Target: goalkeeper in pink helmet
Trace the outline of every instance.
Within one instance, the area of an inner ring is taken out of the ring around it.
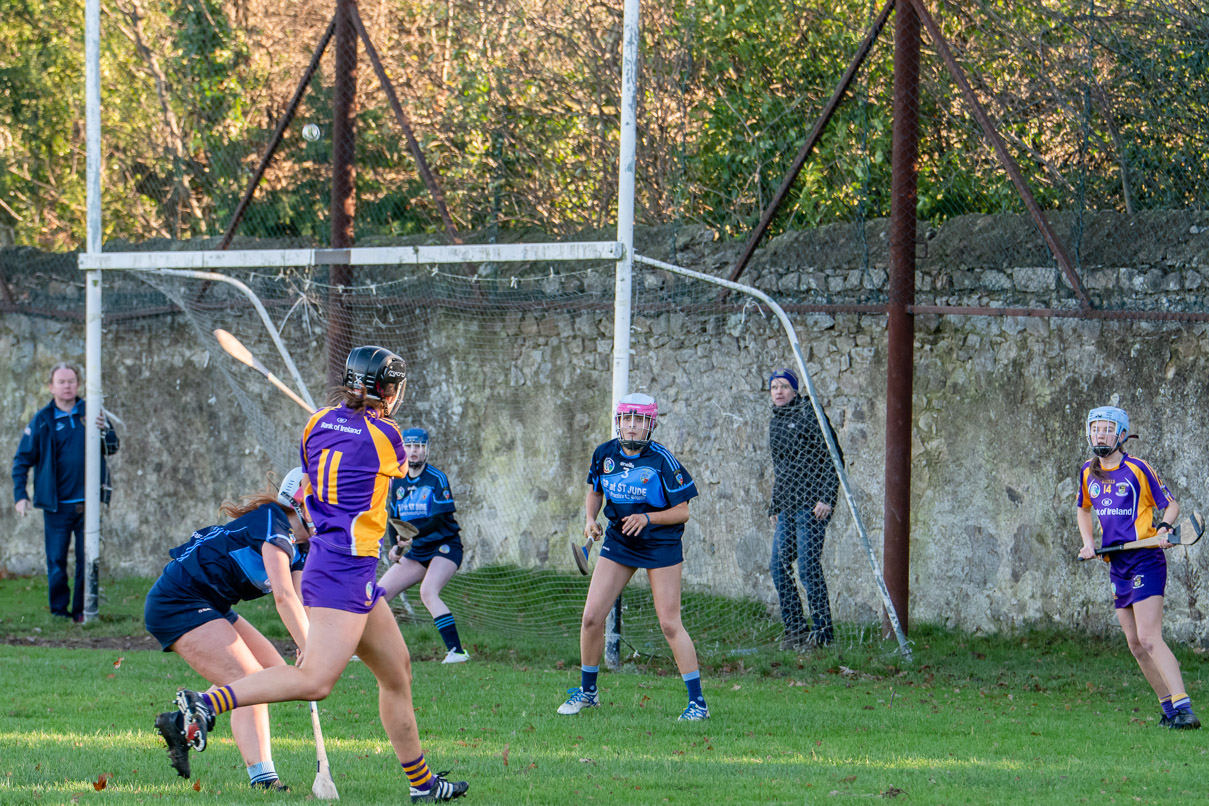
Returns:
[[[702,691],[695,648],[681,621],[682,537],[689,514],[688,502],[698,494],[693,479],[668,448],[652,439],[659,413],[655,400],[646,394],[629,394],[620,400],[614,413],[617,437],[595,448],[588,472],[584,536],[594,540],[603,533],[603,542],[590,584],[581,624],[581,687],[569,690],[570,697],[557,709],[560,714],[571,715],[598,705],[597,675],[604,645],[604,623],[611,606],[638,568],[646,569],[656,613],[688,691],[689,700],[680,720],[701,720],[710,716]],[[608,526],[603,531],[595,520],[603,507]]]

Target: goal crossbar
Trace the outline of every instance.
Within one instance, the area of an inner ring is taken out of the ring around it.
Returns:
[[[230,250],[80,253],[78,260],[80,270],[141,270],[174,269],[213,270],[244,268],[283,268],[295,266],[342,265],[359,266],[390,265],[415,265],[508,262],[620,260],[624,252],[623,244],[617,240],[567,243],[492,244],[425,246],[408,246],[300,249]]]

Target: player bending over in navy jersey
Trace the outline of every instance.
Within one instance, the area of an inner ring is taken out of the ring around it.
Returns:
[[[407,478],[392,480],[387,507],[392,522],[387,533],[395,542],[387,556],[394,563],[379,580],[388,601],[419,582],[422,601],[433,618],[447,651],[443,664],[466,662],[470,656],[460,641],[453,615],[439,595],[461,565],[463,550],[459,535],[460,529],[454,517],[455,508],[448,477],[428,462],[429,433],[421,428],[410,428],[401,433],[409,465]],[[404,522],[416,530],[410,542],[394,526],[395,521]]]
[[[1178,661],[1162,639],[1162,621],[1167,570],[1164,550],[1172,545],[1164,538],[1172,532],[1180,509],[1150,464],[1127,454],[1122,447],[1130,437],[1128,413],[1117,407],[1101,407],[1090,410],[1086,425],[1087,440],[1095,456],[1082,467],[1077,503],[1077,521],[1083,544],[1078,556],[1087,560],[1095,556],[1092,512],[1100,523],[1103,547],[1159,536],[1159,547],[1122,551],[1111,555],[1111,578],[1117,615],[1130,649],[1159,700],[1163,711],[1159,726],[1177,729],[1201,728],[1185,690]],[[1153,510],[1162,509],[1162,523],[1153,526]]]
[[[658,413],[656,401],[643,393],[624,396],[616,408],[615,421],[619,437],[595,448],[587,478],[590,489],[585,499],[586,520],[584,536],[593,540],[602,533],[596,519],[603,503],[608,525],[587,594],[581,625],[581,687],[569,690],[570,697],[557,710],[568,716],[598,705],[597,676],[603,651],[605,619],[613,603],[638,568],[646,568],[656,613],[688,691],[689,701],[679,720],[701,720],[710,716],[702,691],[695,648],[681,621],[682,534],[689,517],[688,501],[697,496],[694,480],[667,448],[651,439]]]
[[[230,609],[235,602],[255,600],[271,592],[278,612],[302,656],[306,646],[308,619],[300,598],[301,572],[311,532],[302,503],[306,478],[301,467],[290,472],[278,490],[270,489],[246,495],[241,504],[226,503],[220,511],[234,519],[222,526],[212,526],[196,531],[188,542],[170,551],[171,560],[145,599],[145,627],[161,644],[163,650],[177,653],[202,677],[216,685],[223,685],[267,667],[286,664],[274,645],[246,620]],[[232,736],[245,762],[252,787],[289,791],[278,779],[271,754],[268,706],[261,704],[234,709],[231,719]],[[180,776],[191,777],[183,714],[175,711],[159,714],[154,725],[167,742],[170,761]]]

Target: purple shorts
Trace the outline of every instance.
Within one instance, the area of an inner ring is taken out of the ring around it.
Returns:
[[[1167,577],[1167,568],[1165,563],[1151,563],[1145,567],[1133,569],[1133,573],[1118,574],[1115,569],[1110,575],[1114,596],[1114,608],[1119,609],[1129,607],[1147,598],[1165,595],[1165,588]]]
[[[376,583],[378,556],[360,557],[339,553],[317,540],[312,540],[303,571],[301,588],[303,604],[309,607],[323,607],[361,614],[368,613],[379,599],[385,596],[384,590]]]

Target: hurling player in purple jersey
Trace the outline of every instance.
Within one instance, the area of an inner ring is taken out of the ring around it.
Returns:
[[[585,537],[595,539],[602,531],[596,520],[602,506],[609,523],[587,594],[581,625],[581,687],[569,690],[570,697],[557,709],[559,714],[572,715],[599,704],[597,677],[604,646],[603,630],[607,613],[637,568],[646,568],[656,614],[688,691],[689,703],[679,719],[694,721],[708,718],[709,712],[703,696],[695,647],[681,620],[682,535],[689,516],[688,502],[698,494],[693,479],[667,448],[651,439],[658,413],[656,401],[645,394],[629,394],[619,401],[614,418],[619,437],[601,445],[594,451],[587,479],[590,488],[585,501]]]
[[[1082,466],[1077,504],[1077,520],[1083,544],[1078,556],[1085,560],[1095,557],[1093,512],[1100,525],[1103,547],[1160,536],[1159,547],[1122,551],[1111,555],[1111,578],[1117,615],[1130,649],[1159,700],[1164,713],[1159,725],[1175,729],[1196,729],[1200,727],[1185,690],[1178,661],[1162,639],[1162,620],[1167,569],[1164,550],[1172,545],[1167,539],[1179,514],[1179,507],[1149,464],[1124,452],[1124,442],[1130,438],[1128,414],[1120,408],[1108,406],[1091,409],[1086,420],[1086,436],[1094,457]],[[1153,524],[1155,509],[1162,509],[1161,521],[1157,527]]]
[[[387,523],[386,501],[391,479],[407,477],[407,461],[400,430],[390,418],[403,396],[406,382],[405,361],[382,347],[365,346],[349,352],[338,404],[318,411],[308,421],[302,437],[301,456],[312,490],[306,501],[315,526],[300,588],[310,620],[307,651],[300,667],[274,667],[204,692],[179,691],[176,703],[185,716],[188,741],[200,751],[216,715],[242,705],[297,700],[322,700],[329,694],[354,653],[377,678],[380,717],[392,747],[409,780],[411,801],[447,801],[465,794],[468,783],[449,781],[429,770],[422,751],[412,702],[410,654],[375,577],[378,558]]]

